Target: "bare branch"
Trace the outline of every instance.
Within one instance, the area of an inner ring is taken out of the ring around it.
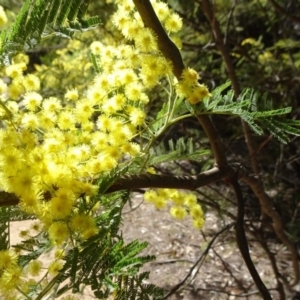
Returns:
[[[249,253],[249,249],[247,240],[244,228],[244,201],[243,197],[238,181],[237,177],[236,175],[231,178],[230,182],[235,192],[237,200],[238,208],[237,220],[235,225],[236,233],[236,238],[238,246],[246,264],[251,275],[255,283],[261,294],[265,300],[273,300],[268,290],[261,279],[253,263]]]
[[[180,80],[183,71],[185,67],[179,50],[166,33],[154,11],[154,10],[149,0],[133,0],[134,3],[143,21],[145,26],[153,30],[156,35],[159,49],[162,53],[166,59],[170,60],[173,66],[173,72],[177,79]],[[197,117],[209,139],[212,149],[214,153],[215,159],[217,166],[222,167],[227,165],[227,160],[220,142],[218,136],[217,132],[209,116],[202,115]]]
[[[194,190],[200,187],[222,180],[230,175],[233,170],[229,167],[220,169],[215,167],[210,170],[206,171],[195,176],[180,176],[160,175],[152,174],[130,175],[125,176],[116,181],[113,185],[106,190],[105,193],[109,193],[118,191],[123,190],[130,190],[144,188],[168,188],[179,189]],[[0,206],[11,206],[18,205],[19,201],[18,197],[16,195],[8,193],[2,191],[0,194]]]
[[[220,51],[225,63],[229,78],[230,78],[235,95],[237,97],[239,96],[241,91],[236,73],[230,56],[230,53],[227,46],[224,42],[223,36],[220,28],[219,23],[215,16],[209,0],[202,0],[202,9],[205,15],[211,26],[216,42],[217,47]],[[245,139],[248,149],[249,154],[251,161],[253,171],[255,174],[259,174],[259,169],[255,154],[255,152],[250,128],[246,122],[242,120],[242,123]]]
[[[207,136],[208,136],[209,140],[216,163],[216,166],[221,167],[219,168],[227,166],[227,159],[222,144],[220,140],[217,132],[214,125],[209,116],[203,115],[198,115],[197,118]]]
[[[229,31],[229,28],[233,13],[236,6],[236,0],[234,0],[232,4],[232,6],[228,15],[226,29],[224,36],[224,43],[226,46],[227,42],[227,39]]]
[[[238,171],[238,177],[250,186],[254,193],[260,201],[260,205],[264,213],[270,217],[273,222],[272,226],[277,236],[288,249],[290,250],[292,258],[294,273],[294,277],[295,275],[294,282],[290,285],[292,286],[296,285],[300,279],[300,275],[298,259],[298,254],[296,249],[292,242],[289,239],[285,233],[281,219],[279,215],[274,208],[271,200],[264,190],[262,182],[254,176],[249,174],[245,169],[240,168]]]
[[[265,251],[268,257],[272,267],[275,277],[277,284],[277,290],[279,294],[279,298],[280,300],[284,300],[286,299],[285,294],[284,287],[281,281],[282,277],[278,269],[275,256],[271,251],[268,246],[267,242],[263,236],[262,231],[254,227],[256,226],[251,226],[252,230],[249,230],[257,239],[258,237],[258,241]]]
[[[149,0],[133,0],[134,3],[142,19],[145,26],[153,30],[156,35],[159,49],[167,60],[168,59],[172,64],[173,66],[173,71],[176,77],[180,79],[182,72],[185,67],[179,50],[173,42],[169,37],[165,31],[158,18]]]
[[[173,287],[162,299],[166,299],[168,298],[184,285],[185,283],[192,274],[194,270],[198,265],[206,256],[217,238],[220,235],[224,232],[230,229],[234,224],[235,223],[230,223],[217,232],[208,244],[206,248],[199,258],[198,259],[190,269],[188,273],[185,278]]]
[[[220,169],[215,167],[210,170],[206,171],[195,176],[180,176],[158,175],[151,174],[133,175],[129,175],[121,178],[115,183],[106,191],[107,193],[121,190],[125,189],[152,188],[168,188],[179,189],[194,190],[198,188],[221,180],[225,178],[230,175],[232,171],[229,167]]]
[[[272,5],[278,12],[294,22],[298,24],[300,24],[300,18],[297,17],[290,14],[274,0],[269,0],[269,1]]]

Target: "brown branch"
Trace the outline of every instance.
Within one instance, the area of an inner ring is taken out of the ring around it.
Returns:
[[[236,0],[233,1],[233,2],[227,18],[227,22],[226,29],[224,36],[224,43],[226,46],[227,42],[227,35],[228,37],[230,23],[233,15],[234,10],[236,6],[237,5]]]
[[[160,175],[152,174],[132,175],[128,175],[123,177],[118,180],[104,192],[109,193],[118,191],[126,189],[127,190],[131,190],[143,188],[167,188],[180,189],[193,190],[224,179],[231,175],[232,169],[229,167],[220,169],[215,167],[210,170],[206,171],[195,176],[180,176]],[[19,200],[17,196],[13,194],[7,193],[2,191],[0,194],[0,206],[13,206],[19,204]]]
[[[269,0],[269,1],[275,9],[276,10],[281,14],[283,15],[294,22],[298,24],[300,24],[300,19],[292,15],[291,15],[282,7],[274,0]]]
[[[269,197],[264,190],[262,182],[258,179],[252,175],[249,175],[245,169],[240,168],[238,172],[239,179],[240,179],[249,185],[259,200],[260,201],[260,205],[264,213],[270,217],[273,221],[272,225],[275,232],[277,236],[288,249],[291,253],[294,272],[295,277],[294,282],[289,285],[294,286],[299,282],[300,278],[300,274],[298,260],[298,254],[296,249],[292,242],[289,239],[285,233],[281,219],[279,215],[273,207],[272,201]]]
[[[252,225],[251,228],[253,230],[249,230],[255,238],[258,238],[258,241],[265,251],[268,257],[272,267],[275,277],[277,284],[277,290],[279,294],[279,298],[280,300],[284,300],[286,299],[285,294],[284,287],[281,281],[281,275],[278,269],[275,257],[275,255],[271,252],[265,239],[263,236],[262,231],[257,229],[256,227]]]
[[[209,139],[210,145],[215,158],[216,166],[222,168],[227,166],[227,159],[222,144],[220,140],[217,132],[214,125],[209,116],[205,115],[198,115],[196,116],[204,131]]]
[[[251,257],[249,253],[249,249],[247,240],[244,228],[244,201],[243,197],[238,181],[237,174],[235,174],[230,180],[229,182],[232,186],[235,192],[237,200],[238,208],[237,220],[235,225],[236,233],[236,238],[239,249],[241,253],[251,275],[255,283],[261,294],[265,300],[273,300],[268,290],[261,279],[252,261]]]
[[[192,274],[194,270],[199,264],[205,258],[209,252],[209,251],[213,245],[213,244],[219,235],[228,230],[235,224],[233,223],[227,225],[214,235],[214,236],[208,244],[204,251],[203,252],[198,259],[190,269],[188,273],[182,281],[181,281],[172,288],[162,299],[167,299],[173,294],[181,288]]]
[[[224,43],[223,41],[223,37],[219,24],[218,20],[216,19],[212,8],[209,0],[202,0],[202,9],[205,15],[211,26],[215,40],[216,40],[217,46],[220,51],[226,65],[227,72],[230,79],[231,80],[233,89],[237,97],[240,93],[240,88],[232,61],[230,57],[230,53],[227,47]]]
[[[140,15],[143,21],[145,26],[153,30],[156,36],[159,49],[165,58],[169,60],[172,64],[173,68],[173,73],[179,81],[181,79],[181,75],[185,67],[181,56],[180,52],[176,46],[171,40],[165,31],[158,18],[149,0],[133,0],[134,4]],[[209,139],[215,157],[216,165],[222,167],[227,165],[227,160],[220,142],[218,136],[217,132],[209,116],[203,115],[196,116],[197,117]]]
[[[185,67],[179,50],[173,42],[169,37],[165,31],[158,18],[149,0],[133,0],[134,4],[140,15],[142,19],[145,26],[153,30],[157,38],[158,47],[166,59],[172,62],[174,75],[179,79],[180,79],[182,72]]]
[[[0,194],[0,207],[9,206],[14,206],[18,205],[20,200],[19,199],[15,194],[8,193],[3,191],[1,191]]]
[[[211,26],[213,33],[217,46],[220,51],[225,63],[229,78],[230,78],[235,95],[237,97],[239,96],[241,91],[235,70],[230,56],[230,52],[227,46],[224,42],[223,36],[220,27],[219,23],[215,16],[209,0],[202,0],[202,9],[205,15]],[[258,164],[256,159],[254,147],[250,129],[248,124],[242,120],[242,125],[244,133],[245,139],[247,145],[252,167],[254,173],[259,175],[259,169]]]
[[[149,0],[133,0],[134,3],[146,27],[152,29],[156,35],[159,49],[165,57],[171,61],[173,66],[173,72],[179,81],[184,67],[184,65],[180,53],[176,46],[170,40],[159,21],[153,9]],[[209,139],[213,151],[215,156],[216,164],[221,167],[227,167],[227,160],[219,141],[218,134],[212,122],[208,116],[197,116],[197,117]],[[252,262],[248,251],[248,258],[244,246],[241,246],[243,250],[241,250],[250,272],[262,295],[264,295],[265,299],[271,299],[270,295],[261,280]],[[230,59],[229,52],[221,39],[220,46],[227,62],[230,64],[228,71],[232,76],[234,80],[232,82],[238,97],[239,91],[240,93],[237,79]],[[213,28],[218,31],[217,37],[221,37],[221,33],[218,25],[212,17],[211,11],[207,9],[208,13],[208,17],[211,22]],[[208,7],[210,8],[208,1],[204,0]],[[246,240],[244,231],[242,231],[244,234],[244,243]],[[243,214],[242,216],[242,223],[243,221]]]
[[[105,193],[113,192],[125,189],[129,190],[141,188],[167,188],[180,189],[193,190],[221,180],[229,176],[232,171],[230,167],[220,169],[215,167],[210,170],[206,171],[195,176],[181,176],[159,175],[150,174],[134,175],[130,175],[122,177],[109,188]]]

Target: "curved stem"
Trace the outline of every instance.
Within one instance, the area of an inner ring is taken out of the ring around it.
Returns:
[[[144,188],[170,188],[179,189],[194,190],[198,188],[221,180],[230,176],[232,171],[230,167],[220,169],[215,167],[198,175],[194,176],[175,176],[163,175],[151,174],[131,175],[125,176],[121,178],[105,191],[107,193],[113,192],[125,189],[128,190]]]
[[[249,249],[247,240],[244,228],[244,201],[242,193],[238,181],[236,173],[230,180],[230,184],[231,184],[235,192],[237,200],[238,208],[237,220],[235,225],[236,233],[236,238],[238,246],[246,264],[251,275],[255,283],[261,294],[265,300],[273,300],[268,290],[261,279],[252,261],[251,257],[249,253]]]
[[[272,5],[278,12],[294,22],[294,23],[299,24],[300,24],[300,18],[299,18],[295,16],[290,14],[274,0],[269,0],[269,1]]]
[[[213,152],[214,153],[215,161],[216,166],[221,167],[227,166],[227,159],[222,145],[217,132],[213,123],[208,115],[197,115],[197,118],[204,130],[209,139],[210,144]]]
[[[158,47],[166,59],[170,61],[173,67],[173,73],[179,81],[181,79],[181,75],[185,67],[179,50],[166,33],[157,16],[149,0],[133,0],[134,4],[140,15],[143,21],[145,26],[153,30],[157,38]],[[216,165],[220,167],[223,167],[227,165],[227,160],[222,146],[219,139],[218,134],[211,120],[208,116],[204,115],[198,115],[197,118],[201,124],[204,130],[208,137],[215,157]]]
[[[239,96],[241,91],[236,73],[231,59],[229,50],[227,46],[224,42],[223,36],[220,27],[219,23],[215,16],[209,0],[202,0],[202,9],[206,17],[209,22],[213,32],[214,38],[215,38],[217,47],[220,51],[225,63],[229,78],[230,78],[232,85],[236,98]],[[254,173],[259,175],[259,169],[257,161],[255,154],[254,146],[251,133],[249,126],[246,122],[242,120],[242,125],[244,133],[245,139],[247,145],[252,167]]]
[[[271,200],[264,190],[262,182],[254,176],[248,174],[246,170],[242,169],[239,169],[239,179],[240,179],[249,185],[259,200],[262,211],[272,219],[272,224],[274,231],[279,239],[281,240],[284,245],[288,248],[291,253],[294,272],[295,277],[294,282],[289,285],[293,286],[298,284],[300,280],[300,272],[298,258],[298,254],[294,244],[290,241],[284,230],[284,228],[280,216],[273,207],[272,201]]]
[[[232,169],[229,166],[221,168],[215,167],[207,171],[201,173],[195,176],[178,176],[162,175],[152,174],[128,175],[120,178],[111,186],[104,193],[109,193],[118,191],[123,190],[131,190],[143,188],[168,188],[179,189],[194,190],[200,187],[208,185],[227,178],[232,173]],[[0,194],[0,206],[14,206],[19,204],[19,200],[14,194],[10,194],[2,191]],[[2,201],[3,197],[6,201]]]

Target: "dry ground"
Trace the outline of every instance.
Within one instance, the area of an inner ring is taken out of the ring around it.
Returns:
[[[126,242],[136,239],[143,241],[148,241],[149,245],[143,254],[155,255],[157,260],[146,265],[143,270],[151,271],[150,282],[169,290],[184,279],[195,263],[203,253],[211,240],[217,232],[229,222],[219,219],[213,211],[206,212],[206,222],[202,231],[194,229],[189,218],[181,222],[174,220],[169,214],[167,210],[157,211],[152,205],[144,203],[140,194],[136,194],[133,198],[131,208],[128,204],[124,209],[124,219],[121,231]],[[167,299],[173,300],[182,299],[186,300],[201,299],[205,300],[240,299],[247,299],[252,300],[261,299],[240,255],[234,240],[234,228],[232,227],[218,237],[205,258],[194,270],[191,276],[179,290]],[[270,264],[262,250],[254,245],[250,250],[252,257],[261,276],[268,288],[274,288],[276,285]],[[12,223],[11,228],[14,243],[19,242],[18,231],[27,227],[31,221],[27,221],[20,226],[20,222]],[[282,258],[281,267],[289,267],[289,254],[279,245],[275,245],[273,251],[277,251]],[[93,295],[85,289],[80,299],[94,299]],[[273,298],[278,299],[277,293],[273,291]],[[45,263],[49,259],[45,257]]]

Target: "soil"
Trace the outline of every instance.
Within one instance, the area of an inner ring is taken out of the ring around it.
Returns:
[[[142,255],[156,255],[156,260],[146,265],[141,271],[151,271],[149,281],[169,291],[186,278],[187,274],[191,274],[180,289],[167,298],[171,300],[183,299],[188,300],[200,299],[204,300],[241,299],[247,299],[251,300],[262,299],[257,290],[240,254],[235,242],[234,226],[224,232],[218,236],[206,255],[204,254],[210,242],[219,231],[232,221],[218,217],[214,211],[206,211],[206,220],[204,228],[200,231],[193,228],[189,218],[179,222],[171,217],[167,209],[158,212],[153,205],[142,202],[144,197],[140,194],[133,194],[131,205],[127,204],[123,215],[124,219],[121,231],[126,243],[137,239],[150,243]],[[276,289],[276,283],[270,263],[262,249],[258,245],[251,243],[250,253],[261,278],[269,289]],[[288,252],[280,244],[272,243],[272,250],[277,253],[279,267],[291,270]],[[21,229],[27,228],[31,221],[24,221],[20,227],[20,222],[13,222],[11,226],[12,244],[19,242],[18,233]],[[94,299],[93,294],[86,288],[79,299]],[[271,291],[273,299],[279,299],[278,293],[275,290]],[[49,261],[49,256],[44,256],[45,264]],[[200,263],[196,264],[202,255],[203,258]],[[300,298],[290,298],[286,299],[300,299]],[[251,236],[247,237],[251,241]]]

